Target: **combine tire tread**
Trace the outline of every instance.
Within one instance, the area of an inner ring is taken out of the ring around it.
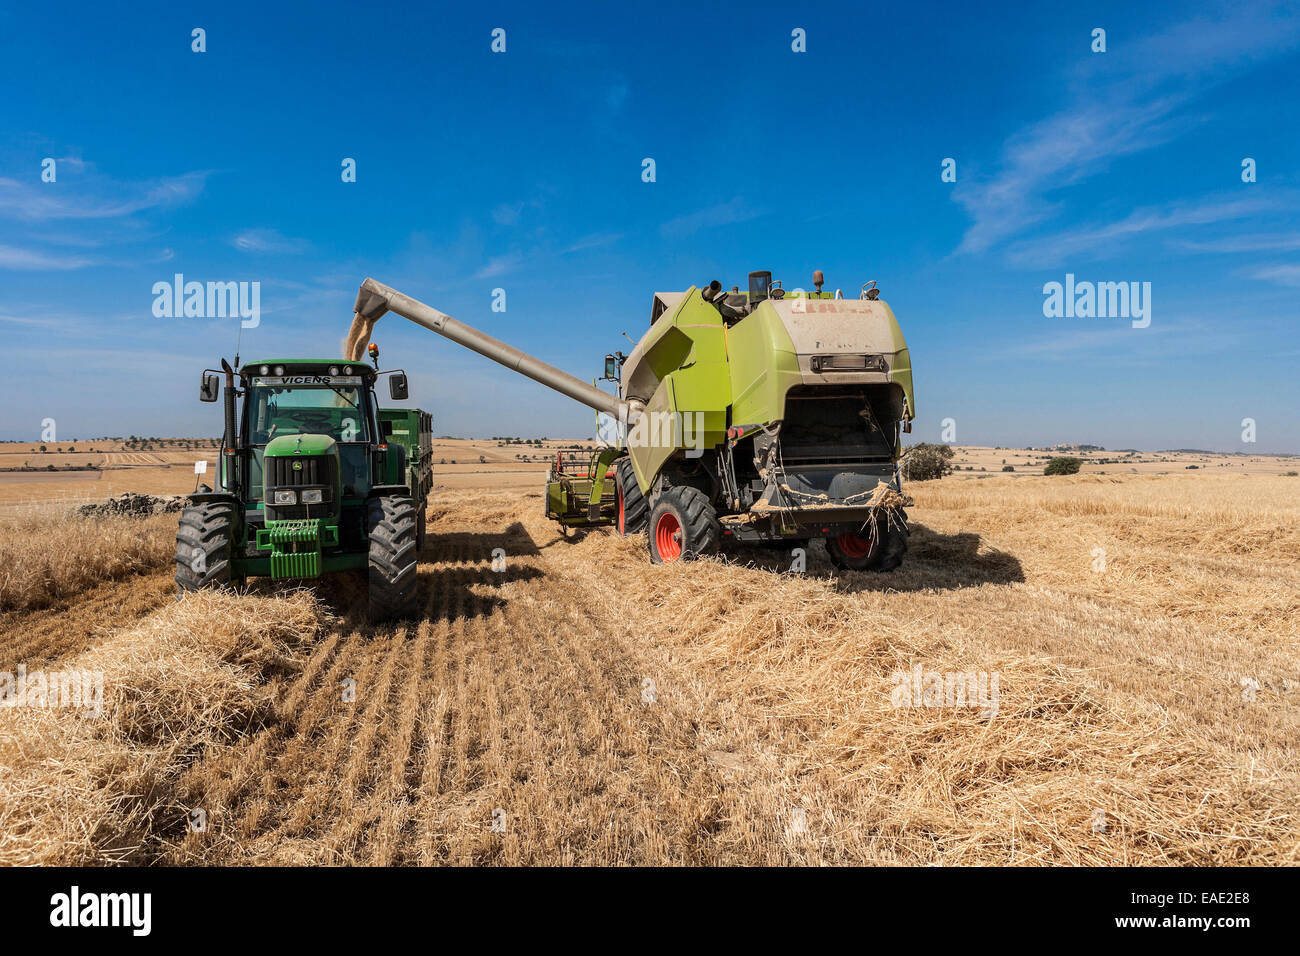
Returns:
[[[651,563],[664,563],[678,558],[662,556],[657,546],[655,530],[664,512],[671,511],[679,524],[681,535],[679,557],[685,561],[717,552],[721,543],[721,529],[713,505],[703,492],[691,486],[679,486],[670,488],[661,494],[650,512],[647,534]]]
[[[618,534],[627,536],[639,533],[645,530],[649,511],[648,503],[637,482],[630,458],[619,458],[616,469],[617,492],[620,501]]]

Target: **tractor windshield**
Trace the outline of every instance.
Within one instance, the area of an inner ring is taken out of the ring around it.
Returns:
[[[251,448],[248,495],[250,500],[261,501],[263,488],[263,457],[266,444],[279,436],[304,434],[328,436],[338,442],[342,491],[345,496],[364,495],[369,486],[369,466],[370,416],[367,412],[368,391],[359,381],[324,384],[281,384],[280,380],[270,381],[254,378],[247,392],[244,423],[247,443]]]
[[[368,442],[368,437],[363,388],[354,385],[280,387],[254,383],[249,394],[249,444],[257,446],[284,435],[308,434],[325,435],[341,443]]]

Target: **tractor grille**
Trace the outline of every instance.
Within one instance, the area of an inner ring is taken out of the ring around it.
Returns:
[[[266,489],[306,486],[334,486],[334,467],[336,460],[333,456],[292,456],[288,457],[270,457],[265,459],[269,467],[266,468]],[[300,465],[298,469],[293,468],[295,464]]]
[[[333,455],[319,456],[294,456],[264,458],[265,490],[265,507],[268,520],[287,520],[319,517],[331,509],[337,487],[337,460]],[[301,504],[275,506],[273,494],[276,489],[322,488],[323,492],[323,503],[309,506]],[[295,463],[301,467],[294,469]]]

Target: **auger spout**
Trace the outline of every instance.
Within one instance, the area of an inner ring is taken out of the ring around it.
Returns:
[[[354,308],[357,314],[373,322],[387,311],[391,311],[596,410],[610,415],[615,418],[635,422],[642,410],[639,403],[623,400],[487,334],[371,278],[367,278],[360,287]]]

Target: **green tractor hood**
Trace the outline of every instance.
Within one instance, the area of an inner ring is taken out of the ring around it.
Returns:
[[[336,450],[336,441],[328,436],[311,434],[281,435],[273,439],[266,445],[264,455],[270,457],[287,457],[297,455],[330,455]]]

